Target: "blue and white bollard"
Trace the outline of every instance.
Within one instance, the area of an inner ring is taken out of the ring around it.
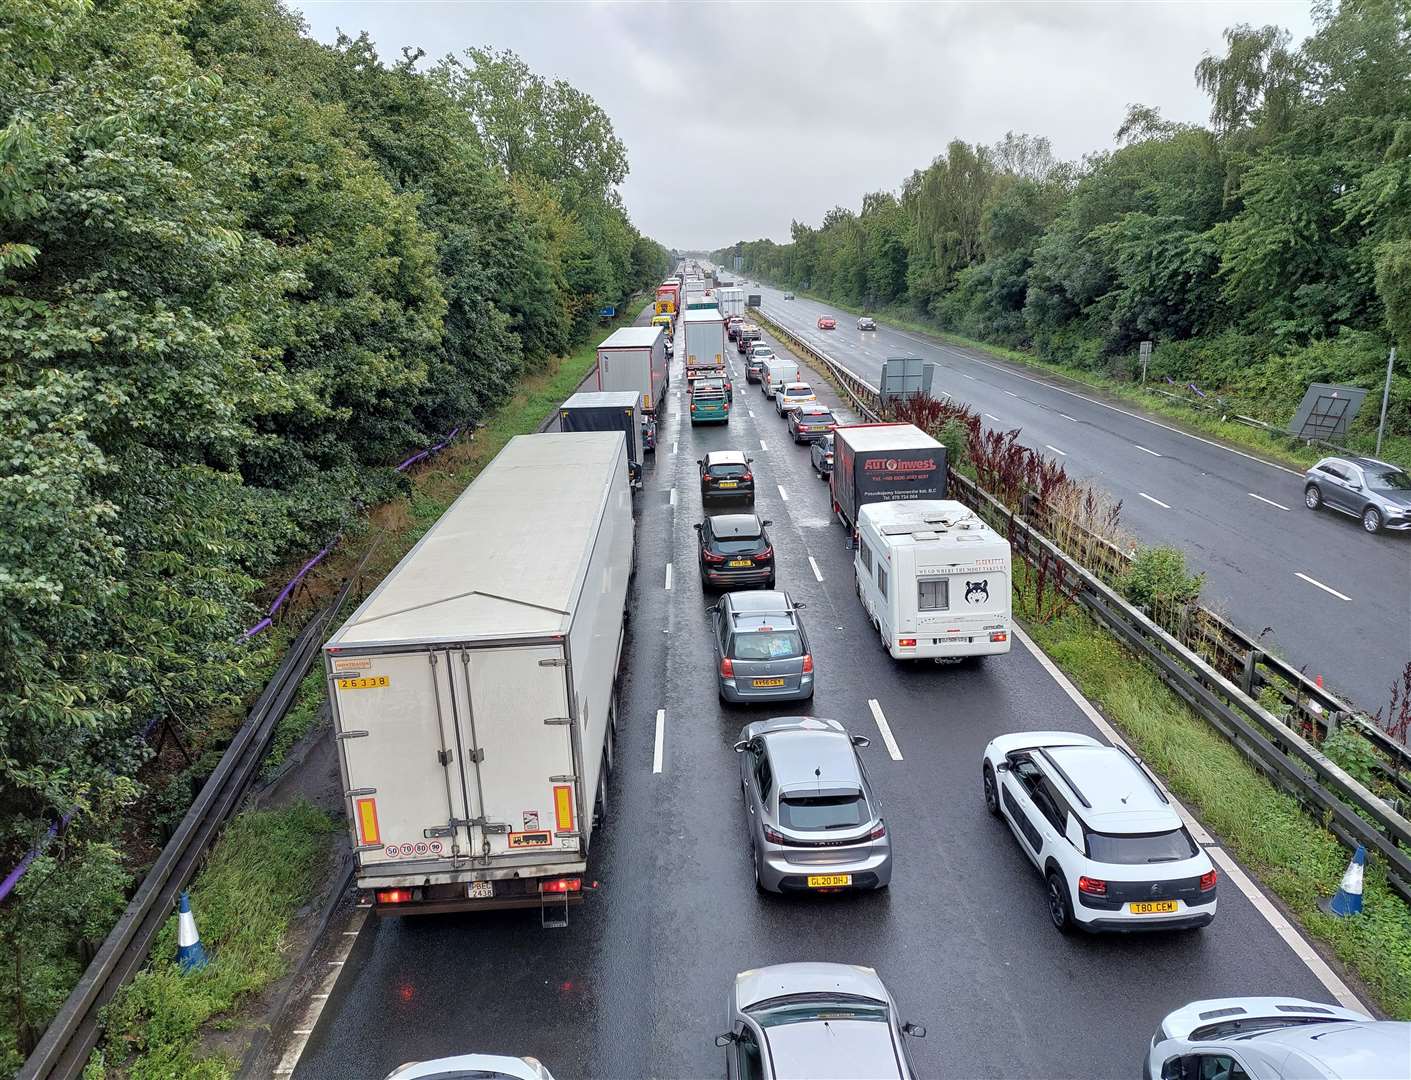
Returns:
[[[1363,885],[1366,853],[1364,846],[1359,844],[1343,877],[1339,889],[1331,900],[1319,901],[1319,906],[1325,913],[1337,917],[1347,917],[1360,914],[1363,909]]]
[[[178,963],[183,973],[189,973],[203,969],[207,963],[207,958],[197,930],[188,895],[184,890],[180,895],[178,918]]]

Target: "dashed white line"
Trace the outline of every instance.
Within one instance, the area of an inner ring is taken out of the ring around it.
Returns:
[[[786,490],[780,485],[776,485],[778,491],[782,500],[786,502],[789,501],[789,496]]]
[[[1046,448],[1062,456],[1067,456],[1066,452],[1050,444],[1045,444]]]
[[[1079,422],[1078,419],[1067,414],[1061,412],[1057,414],[1068,420],[1072,422]]]
[[[1157,452],[1149,449],[1139,444],[1133,444],[1137,449],[1151,455],[1159,458],[1165,456]]]
[[[653,772],[658,774],[662,772],[664,751],[665,709],[658,709],[656,716],[655,738],[653,762]]]
[[[1170,505],[1143,492],[1137,492],[1141,497],[1165,509],[1171,509]]]
[[[669,493],[669,505],[674,506],[676,503],[676,490],[673,486]]]
[[[975,379],[975,377],[966,373],[962,372],[960,374],[964,377],[972,380],[973,382]]]
[[[983,414],[983,415],[997,422],[1002,422],[999,417],[987,412]]]
[[[675,455],[678,451],[678,442],[674,440],[672,444],[671,453]]]
[[[761,439],[760,442],[760,448],[763,452],[769,450],[765,441]]]
[[[747,408],[747,413],[750,418],[754,418],[755,415],[752,410]]]
[[[1291,508],[1288,507],[1252,492],[1248,492],[1250,497],[1281,510],[1291,512]]]
[[[869,699],[868,704],[881,735],[891,757],[895,761],[904,760],[902,755],[880,706],[876,699]]]
[[[1295,576],[1310,584],[1347,602],[1351,602],[1351,597],[1328,586],[1301,572],[1295,572]]]
[[[811,567],[817,581],[822,582],[823,580],[823,575],[814,557],[809,556],[808,561]]]
[[[1006,390],[1003,392],[1009,396],[1017,398],[1020,395],[1008,390]]]
[[[665,583],[664,588],[669,592],[672,588],[672,576],[673,572],[672,563],[668,562],[666,565],[665,578]]]

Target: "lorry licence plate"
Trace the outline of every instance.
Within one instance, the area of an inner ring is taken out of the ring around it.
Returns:
[[[485,881],[473,881],[468,883],[467,892],[468,899],[482,899],[493,898],[494,894],[494,885],[493,881],[487,880]]]

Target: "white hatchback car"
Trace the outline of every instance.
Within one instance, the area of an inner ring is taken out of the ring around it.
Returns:
[[[809,384],[798,382],[784,384],[775,395],[776,412],[781,416],[805,404],[816,404],[817,398]]]
[[[1000,736],[987,744],[981,767],[986,809],[1008,823],[1021,847],[1046,880],[1048,905],[1053,924],[1064,934],[1076,929],[1129,931],[1204,927],[1214,920],[1218,874],[1207,853],[1194,841],[1171,802],[1143,766],[1126,751],[1071,732],[1039,731]]]

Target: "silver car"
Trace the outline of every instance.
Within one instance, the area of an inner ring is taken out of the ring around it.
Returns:
[[[534,1058],[479,1054],[465,1054],[446,1058],[404,1064],[389,1074],[386,1080],[475,1080],[553,1080],[549,1070]]]
[[[1341,1007],[1294,998],[1246,997],[1196,1001],[1166,1016],[1152,1038],[1143,1069],[1144,1080],[1338,1080],[1355,1076],[1359,1080],[1404,1080],[1411,1072],[1411,1022],[1375,1021],[1364,1014]]]
[[[741,778],[756,886],[762,891],[800,893],[884,889],[891,883],[892,855],[889,836],[857,750],[871,745],[865,736],[850,736],[838,721],[806,716],[767,719],[746,725],[734,747],[741,760]]]
[[[1305,505],[1311,510],[1327,507],[1359,518],[1366,532],[1375,533],[1384,528],[1396,530],[1411,529],[1411,476],[1396,466],[1374,459],[1358,457],[1326,457],[1305,473]]]
[[[714,1041],[727,1051],[727,1076],[733,1080],[772,1080],[776,1078],[866,1078],[870,1080],[911,1080],[916,1074],[907,1049],[907,1037],[924,1038],[926,1031],[921,1025],[899,1022],[895,1002],[873,968],[835,963],[787,963],[743,972],[734,980],[727,1012],[728,1030]]]
[[[719,604],[709,610],[714,619],[714,639],[720,698],[732,703],[811,699],[814,692],[813,660],[800,612],[805,605],[794,603],[786,591],[724,593]]]

